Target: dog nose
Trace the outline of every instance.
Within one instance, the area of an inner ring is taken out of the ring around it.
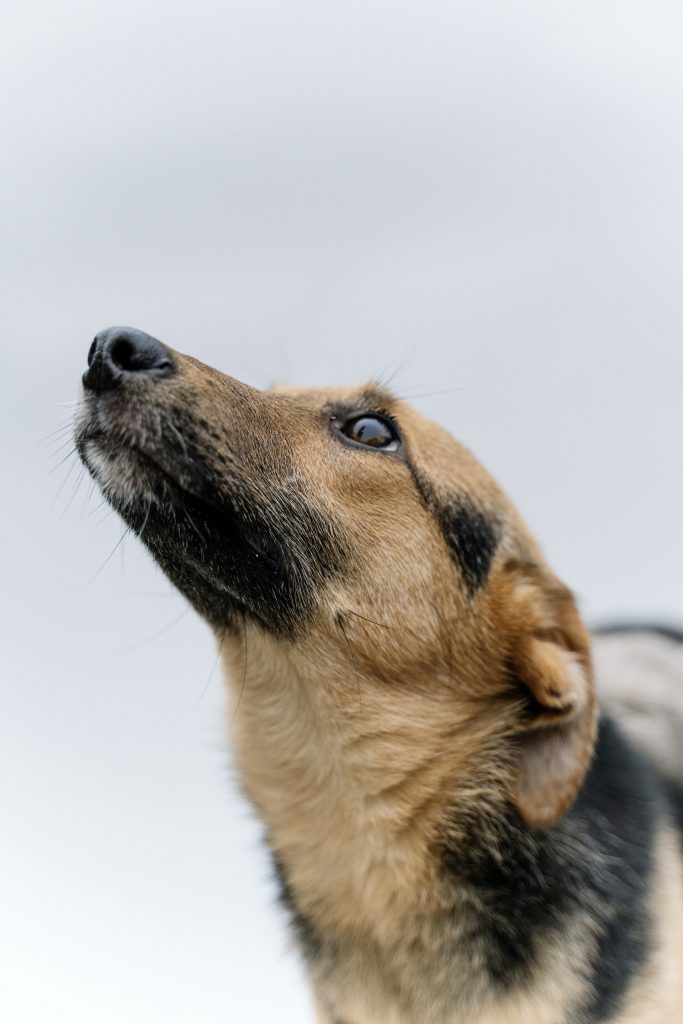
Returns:
[[[84,387],[99,393],[116,388],[129,379],[145,377],[161,377],[170,375],[174,369],[174,363],[170,352],[162,342],[143,332],[133,328],[117,326],[108,328],[97,334],[92,343],[88,355],[88,369],[83,376]]]

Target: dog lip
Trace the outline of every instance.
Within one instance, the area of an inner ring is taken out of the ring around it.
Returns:
[[[78,442],[84,444],[93,441],[95,441],[104,436],[106,436],[106,431],[99,429],[95,430],[86,430],[78,434],[77,439]]]
[[[98,428],[93,430],[88,430],[78,438],[79,447],[84,447],[90,442],[94,442],[102,456],[107,458],[114,454],[125,457],[131,456],[144,464],[145,469],[159,478],[173,490],[176,500],[181,501],[184,495],[204,504],[217,512],[222,511],[221,506],[208,495],[206,487],[192,486],[187,474],[183,474],[182,480],[166,465],[160,461],[157,454],[141,444],[114,434],[110,431]],[[146,482],[142,478],[141,485]]]
[[[90,437],[97,441],[105,440],[106,444],[100,448],[100,455],[108,456],[106,449],[108,442],[119,456],[130,456],[144,464],[144,468],[160,480],[167,489],[166,499],[194,517],[196,513],[201,516],[200,529],[207,529],[228,544],[233,538],[234,531],[238,531],[243,535],[255,558],[266,565],[272,562],[272,555],[263,544],[257,533],[245,527],[236,512],[234,505],[227,496],[218,500],[207,495],[206,489],[194,488],[181,481],[143,447],[119,437],[113,437],[106,431],[100,431]],[[220,579],[220,593],[229,594],[231,600],[243,614],[248,612],[266,624],[263,609],[252,603],[242,591],[231,585],[230,576]],[[194,523],[193,528],[203,541],[207,541]],[[272,572],[277,573],[275,566]]]

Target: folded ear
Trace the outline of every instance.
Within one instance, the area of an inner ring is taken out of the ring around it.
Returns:
[[[559,818],[572,804],[583,781],[591,759],[597,726],[597,712],[588,636],[580,618],[571,592],[542,567],[517,565],[509,568],[505,618],[510,629],[511,651],[509,666],[514,682],[522,688],[524,710],[519,728],[516,773],[513,785],[513,795],[520,813],[530,825],[545,826]]]

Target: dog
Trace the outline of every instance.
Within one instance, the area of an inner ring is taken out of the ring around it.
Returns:
[[[75,435],[80,456],[104,494],[215,634],[231,687],[233,740],[244,789],[263,822],[281,888],[323,1024],[662,1024],[683,1021],[683,773],[674,758],[659,766],[642,756],[611,717],[599,710],[588,634],[569,590],[557,579],[510,500],[471,454],[442,429],[374,383],[357,389],[255,390],[130,327],[99,333],[91,345]]]

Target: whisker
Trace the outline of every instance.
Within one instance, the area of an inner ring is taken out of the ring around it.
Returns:
[[[38,439],[36,443],[39,444],[44,444],[59,435],[60,436],[64,434],[68,431],[71,432],[74,427],[70,418],[60,426],[46,435]]]
[[[356,680],[360,710],[362,715],[363,710],[362,697],[358,672],[353,650],[348,638],[344,624],[342,615],[338,615],[336,621],[340,627],[347,645]]]
[[[433,397],[461,392],[467,389],[467,386],[455,387],[457,388],[446,389],[430,392],[412,392],[395,393],[395,396],[401,400],[405,400],[409,401],[424,398]]]
[[[60,518],[63,519],[66,515],[74,500],[80,488],[80,486],[84,478],[86,471],[86,467],[82,465],[81,471],[77,478],[70,498],[61,514]]]
[[[124,531],[124,533],[118,546],[120,553],[120,567],[122,572],[125,572],[125,555],[126,553],[125,540],[128,534],[131,530],[129,529],[128,531]]]
[[[48,471],[48,475],[50,475],[57,471],[72,455],[76,454],[77,449],[75,444],[70,451],[54,466]],[[77,466],[77,462],[73,464]]]
[[[67,447],[70,443],[73,444],[73,438],[69,436],[59,444],[47,457],[48,461],[56,457],[63,449]],[[74,449],[75,451],[75,444]]]
[[[356,612],[352,609],[346,608],[343,612],[350,614],[367,622],[388,630],[394,628],[384,623],[378,622],[361,614]]]
[[[86,585],[89,586],[102,571],[112,558],[128,534],[131,530],[131,526],[127,526],[123,533],[108,556],[96,572],[88,581]]]
[[[200,539],[202,545],[206,545],[206,537],[201,533],[199,529],[194,522],[188,510],[184,509],[184,514],[195,532]]]
[[[246,682],[248,667],[248,635],[246,625],[246,621],[244,613],[242,613],[242,620],[244,643],[244,666],[240,690],[238,698],[231,721],[234,722],[242,700]]]
[[[75,460],[71,465],[58,490],[52,503],[51,508],[54,508],[62,492],[74,469],[79,463]],[[54,472],[60,466],[56,466],[50,473]],[[67,456],[62,461],[61,466],[66,460]],[[74,454],[72,451],[71,455]]]
[[[104,505],[108,504],[108,499],[104,498],[101,502],[87,513],[89,517],[97,513]],[[93,489],[95,485],[93,481]],[[92,494],[92,487],[91,489],[91,496]]]
[[[391,385],[398,375],[403,372],[414,359],[417,351],[417,343],[409,346],[405,349],[403,354],[390,361],[386,368],[378,375],[375,378],[378,385],[384,388],[391,389]]]
[[[106,514],[95,524],[93,528],[93,532],[99,528],[106,520],[114,514],[115,510],[111,507]]]
[[[180,443],[184,453],[186,459],[191,462],[189,455],[187,447],[185,440],[182,435],[178,430],[173,423],[169,422],[168,421],[168,425],[174,433],[178,439]]]
[[[186,617],[190,610],[187,606],[182,613],[174,618],[164,626],[147,637],[115,653],[112,657],[120,657],[128,654],[156,640],[165,634]]]
[[[387,630],[393,630],[395,627],[382,622],[377,621],[361,614],[349,608],[345,608],[344,612],[352,615],[362,620]],[[421,639],[420,635],[417,632],[402,624],[401,629],[406,632],[419,639]]]
[[[144,520],[140,529],[138,532],[138,537],[142,538],[147,525],[151,509],[153,503],[153,499],[149,496],[147,508]]]
[[[219,646],[210,674],[200,694],[198,699],[191,710],[196,711],[199,705],[203,699],[206,693],[219,661],[221,655],[227,629],[227,627],[224,627]]]
[[[81,511],[81,521],[86,514],[86,509],[88,504],[92,497],[96,483],[94,479],[93,479],[89,490],[86,494]]]

